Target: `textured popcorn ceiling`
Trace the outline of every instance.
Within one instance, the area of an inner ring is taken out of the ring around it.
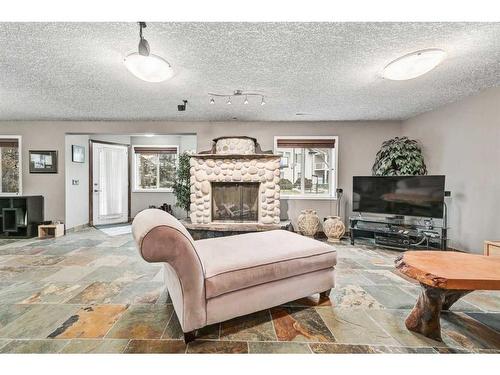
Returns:
[[[405,119],[475,93],[482,89],[500,85],[500,23],[173,23],[149,23],[145,33],[153,52],[166,58],[173,65],[176,74],[171,80],[157,84],[140,81],[129,73],[122,63],[122,57],[136,48],[138,41],[138,26],[133,23],[1,23],[0,28],[0,120],[49,119],[60,120],[119,119],[212,120],[316,120]],[[397,82],[381,79],[380,72],[387,63],[404,54],[424,48],[443,48],[449,56],[437,69],[417,79]],[[251,104],[243,105],[242,98],[234,98],[231,107],[218,100],[214,106],[209,104],[208,92],[230,92],[235,89],[260,90],[266,93],[267,105],[261,107],[259,98],[249,98]],[[177,106],[183,98],[189,100],[187,112],[177,112]]]

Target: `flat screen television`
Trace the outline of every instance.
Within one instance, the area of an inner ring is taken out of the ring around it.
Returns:
[[[444,199],[445,187],[445,176],[437,175],[430,176],[353,176],[353,192],[352,196],[354,212],[359,212],[413,216],[432,218],[443,218]]]

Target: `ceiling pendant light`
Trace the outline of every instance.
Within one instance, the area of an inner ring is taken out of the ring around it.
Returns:
[[[130,72],[138,78],[145,81],[155,83],[165,81],[173,76],[173,70],[170,64],[163,58],[157,55],[150,53],[150,48],[149,44],[142,34],[143,30],[146,26],[146,22],[139,22],[139,31],[140,41],[138,47],[138,52],[134,52],[127,55],[124,60],[124,64]]]
[[[443,61],[446,56],[446,52],[440,49],[427,49],[414,52],[403,56],[391,62],[384,68],[383,75],[386,78],[392,80],[409,80],[425,74],[436,67]]]
[[[246,94],[245,99],[243,103],[245,104],[245,105],[249,103],[248,101],[248,97]]]
[[[231,96],[229,96],[226,104],[229,105],[231,105]]]
[[[215,104],[215,101],[213,97],[210,99],[210,104],[213,104],[211,105]]]
[[[261,105],[262,106],[266,104],[264,97],[265,96],[262,96]]]

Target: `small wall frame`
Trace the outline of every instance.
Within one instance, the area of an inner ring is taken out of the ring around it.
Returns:
[[[29,150],[29,173],[51,173],[53,174],[58,173],[58,152],[55,150]]]
[[[72,145],[72,162],[79,163],[85,163],[85,147],[77,145]]]

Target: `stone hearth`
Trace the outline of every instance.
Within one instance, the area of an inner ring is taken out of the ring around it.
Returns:
[[[212,195],[212,183],[218,183],[219,188],[225,182],[232,186],[235,182],[246,183],[258,183],[258,213],[256,223],[262,225],[268,225],[274,228],[280,221],[280,156],[272,154],[272,152],[263,152],[254,138],[246,137],[223,137],[214,139],[212,150],[193,155],[190,160],[191,188],[191,197],[190,216],[192,224],[210,224],[214,222],[212,217],[214,211]],[[238,225],[243,223],[234,222],[230,224]]]

